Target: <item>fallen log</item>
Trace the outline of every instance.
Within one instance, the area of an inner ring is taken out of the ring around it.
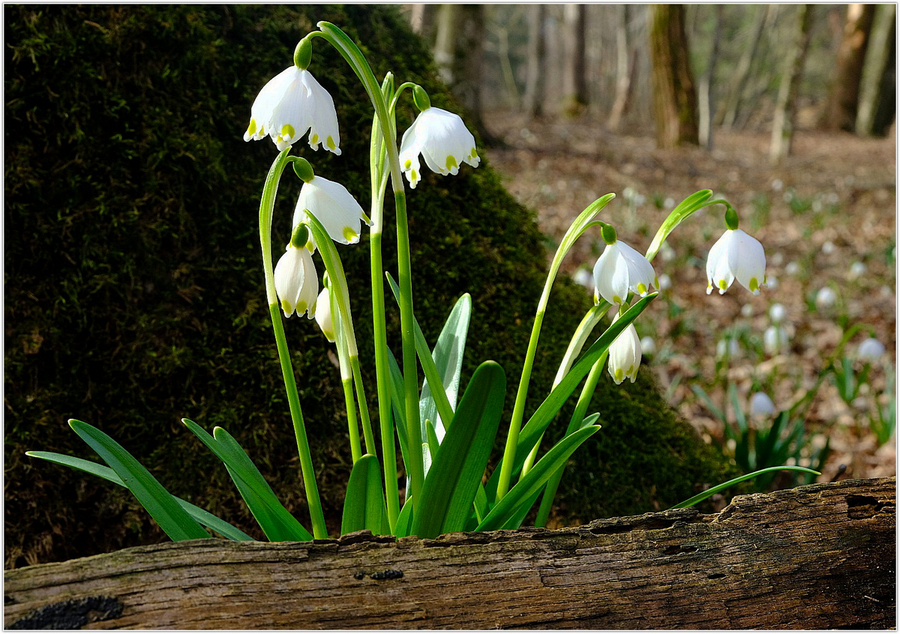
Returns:
[[[352,534],[337,539],[298,543],[229,542],[214,539],[146,546],[61,563],[45,564],[5,571],[5,627],[11,629],[67,628],[210,629],[317,629],[406,628],[764,629],[895,628],[895,478],[810,485],[773,493],[739,496],[719,514],[706,515],[683,509],[595,521],[581,527],[449,534],[432,540]]]

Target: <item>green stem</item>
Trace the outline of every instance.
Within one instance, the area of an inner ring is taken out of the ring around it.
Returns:
[[[350,364],[356,388],[357,399],[360,405],[360,413],[366,449],[366,452],[372,455],[377,455],[375,447],[375,443],[366,403],[358,355],[350,355]]]
[[[353,382],[350,367],[349,354],[345,337],[340,321],[340,313],[334,291],[328,293],[333,323],[335,324],[335,342],[338,354],[342,386],[344,394],[352,458],[354,465],[362,456],[353,389]]]
[[[301,471],[311,516],[314,538],[327,538],[327,531],[303,418],[297,388],[284,331],[281,312],[274,283],[274,271],[272,259],[271,230],[275,199],[280,178],[289,161],[290,147],[280,153],[274,162],[267,176],[260,204],[259,215],[259,231],[268,304],[293,425],[301,467]]]

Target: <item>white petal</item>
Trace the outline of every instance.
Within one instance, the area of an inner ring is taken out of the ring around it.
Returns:
[[[627,263],[629,279],[629,288],[634,292],[643,296],[647,294],[653,285],[658,286],[654,269],[648,260],[640,253],[628,245],[621,241],[617,241],[619,256]]]
[[[343,244],[350,244],[358,242],[363,211],[360,205],[343,185],[315,175],[310,182],[303,185],[295,209],[293,227],[305,219],[307,210],[319,220],[334,241]]]
[[[642,357],[640,338],[632,323],[614,340],[609,349],[608,370],[614,381],[619,385],[627,377],[634,383]],[[613,323],[617,320],[617,315]]]
[[[765,283],[765,271],[766,263],[764,249],[759,241],[739,229],[733,232],[732,245],[732,250],[735,254],[733,261],[732,270],[739,283],[755,294],[759,294],[759,286]]]
[[[732,230],[727,230],[713,246],[710,250],[707,261],[707,273],[708,283],[707,294],[714,288],[718,289],[721,295],[732,284],[734,277],[729,266],[729,259],[728,255],[732,239]],[[724,280],[724,290],[720,284]]]
[[[320,142],[325,149],[339,155],[341,154],[339,129],[337,116],[332,97],[308,71],[302,71],[300,80],[306,88],[309,96],[310,119],[309,144],[312,149],[317,150]]]
[[[328,288],[323,288],[319,294],[316,302],[315,319],[327,340],[330,342],[335,342],[335,336],[331,310],[329,292]]]
[[[291,316],[295,311],[299,314],[309,311],[313,311],[318,289],[318,282],[314,263],[310,254],[306,249],[296,248],[289,245],[285,252],[279,260],[274,270],[274,281],[278,297],[281,303],[281,307],[286,317]]]
[[[474,137],[467,129],[459,116],[439,108],[431,107],[420,113],[412,125],[404,134],[401,144],[401,165],[412,187],[419,181],[418,167],[414,158],[420,153],[431,170],[444,175],[457,174],[461,164],[465,162],[475,167],[481,162],[475,149]]]
[[[600,296],[611,304],[622,304],[627,294],[627,268],[623,261],[620,269],[619,264],[618,250],[615,245],[607,245],[594,267],[594,281]],[[621,279],[624,271],[625,280]],[[617,271],[620,275],[616,277]]]

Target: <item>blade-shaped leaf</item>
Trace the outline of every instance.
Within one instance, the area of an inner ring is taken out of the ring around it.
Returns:
[[[269,541],[309,541],[313,537],[280,503],[271,488],[242,448],[223,428],[214,428],[215,436],[211,435],[194,422],[187,419],[182,419],[183,423],[222,461],[248,507]]]
[[[413,523],[412,533],[422,538],[431,538],[443,533],[463,530],[484,473],[498,429],[505,397],[506,383],[505,373],[497,363],[488,361],[478,367],[472,377],[423,486],[419,512]]]
[[[97,476],[120,486],[127,488],[125,484],[113,470],[103,465],[75,457],[52,452],[34,451],[28,451],[26,455],[76,469]],[[254,541],[253,538],[224,520],[195,505],[176,496],[173,496],[180,506],[199,523],[234,541]]]
[[[561,440],[543,456],[513,488],[501,499],[497,502],[477,528],[478,531],[493,530],[499,529],[505,525],[514,517],[521,506],[529,501],[533,504],[541,488],[556,471],[563,466],[574,451],[588,438],[601,429],[597,426],[590,426],[579,429]]]
[[[784,470],[798,471],[819,476],[820,472],[797,466],[776,466],[759,470],[733,479],[713,487],[701,493],[671,507],[672,509],[681,508],[686,508],[694,505],[716,493],[747,480],[754,478],[763,474]]]
[[[390,530],[387,521],[386,507],[382,484],[380,465],[376,456],[367,453],[354,464],[348,482],[342,517],[341,534],[367,529],[374,534],[389,534]]]
[[[707,189],[696,192],[689,196],[675,207],[660,227],[646,254],[647,259],[652,261],[655,256],[668,236],[678,225],[695,212],[708,204],[709,199],[712,195],[712,191]]]
[[[210,536],[178,503],[170,493],[128,452],[109,436],[98,429],[86,423],[73,419],[68,422],[72,428],[111,468],[168,536],[174,541],[208,538]]]
[[[410,499],[407,499],[404,504],[399,513],[396,527],[394,534],[398,537],[405,537],[410,535],[411,531],[413,515],[412,514],[413,506]]]

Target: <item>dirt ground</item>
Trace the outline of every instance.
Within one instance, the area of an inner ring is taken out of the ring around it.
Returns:
[[[868,139],[801,130],[796,135],[792,154],[781,167],[769,167],[767,133],[716,131],[712,151],[694,147],[658,151],[650,130],[637,135],[611,134],[592,121],[536,122],[503,112],[487,116],[486,128],[505,142],[484,152],[517,200],[538,212],[541,228],[557,242],[576,215],[596,198],[613,191],[618,197],[599,216],[616,227],[620,239],[643,252],[672,207],[690,194],[704,188],[731,202],[742,218],[741,228],[760,240],[766,249],[769,286],[757,297],[735,284],[725,295],[706,295],[705,259],[709,249],[724,229],[721,206],[698,212],[675,231],[653,265],[660,276],[667,275],[672,283],[637,323],[640,335],[653,337],[658,351],[645,357],[668,398],[709,440],[722,440],[723,426],[691,389],[700,385],[717,404],[725,405],[727,383],[734,383],[744,405],[755,390],[768,393],[778,410],[787,408],[813,386],[848,330],[858,324],[865,328],[851,337],[844,350],[852,358],[860,342],[871,334],[887,347],[852,406],[842,401],[831,377],[823,382],[805,416],[810,447],[821,447],[829,437],[832,451],[820,479],[893,476],[896,472],[896,435],[880,448],[868,420],[895,392],[896,351],[896,138]],[[585,281],[603,247],[598,233],[580,239],[563,265],[563,272]],[[778,352],[763,350],[763,333],[771,324],[769,309],[776,302],[787,310],[783,326],[789,342]],[[728,364],[716,363],[716,349],[728,328],[745,343]],[[815,302],[821,288],[834,290],[835,303]]]

